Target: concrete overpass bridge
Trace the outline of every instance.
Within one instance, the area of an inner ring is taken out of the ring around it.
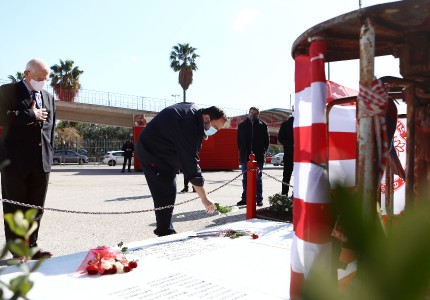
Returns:
[[[62,120],[100,124],[130,128],[133,127],[133,116],[139,115],[143,115],[148,123],[157,113],[156,111],[126,108],[99,105],[75,102],[68,102],[57,100],[56,103],[57,119]],[[275,108],[269,110],[261,111],[260,118],[268,124],[270,136],[277,136],[279,129],[281,123],[291,115],[291,111],[286,109]],[[247,117],[246,113],[241,115],[231,116],[229,121],[226,125],[226,127],[236,128],[239,123]]]
[[[158,112],[167,107],[178,102],[171,99],[167,99],[146,97],[98,91],[84,90],[80,90],[73,102],[59,100],[57,96],[53,91],[52,87],[48,86],[47,90],[54,95],[56,100],[57,120],[63,120],[81,122],[100,124],[124,127],[132,127],[134,123],[133,117],[143,115],[148,123]],[[230,109],[226,109],[226,113],[230,116],[244,114],[244,110]],[[201,107],[207,107],[208,105],[197,104]]]
[[[56,103],[56,114],[57,120],[73,121],[78,122],[90,123],[107,125],[130,128],[133,127],[133,115],[143,115],[148,123],[157,113],[152,111],[134,109],[99,105],[75,102],[67,102],[58,100]]]
[[[57,119],[60,120],[81,122],[99,124],[132,128],[134,122],[133,117],[136,115],[143,115],[148,123],[161,109],[176,103],[172,100],[155,98],[138,96],[90,90],[80,90],[73,102],[60,101],[50,86],[46,89],[53,94],[56,100]]]

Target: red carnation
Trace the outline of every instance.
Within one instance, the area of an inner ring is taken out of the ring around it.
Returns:
[[[259,236],[256,234],[252,234],[252,239],[257,239]]]
[[[132,261],[130,262],[129,262],[128,266],[132,269],[136,268],[138,266],[136,261]]]
[[[117,273],[117,269],[115,265],[114,265],[108,270],[108,274],[113,274]]]
[[[86,267],[86,271],[87,271],[89,275],[94,275],[98,274],[98,270],[97,267],[90,265]]]
[[[131,270],[131,268],[127,266],[123,266],[125,267],[123,269],[125,273],[132,271]]]

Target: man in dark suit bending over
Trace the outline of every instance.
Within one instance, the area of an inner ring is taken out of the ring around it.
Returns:
[[[55,116],[55,107],[53,95],[42,89],[49,78],[49,67],[46,62],[40,59],[32,59],[27,64],[24,73],[25,78],[20,82],[0,86],[0,125],[4,127],[2,157],[9,163],[1,171],[2,198],[43,207],[45,200],[51,168],[54,136]],[[36,219],[39,227],[30,237],[30,247],[37,247],[38,232],[42,216],[44,211],[39,209]],[[13,213],[19,209],[25,212],[28,207],[3,202],[3,213]],[[37,259],[51,257],[52,253],[40,249],[30,258],[20,258],[23,259]],[[15,235],[5,222],[5,234],[6,242],[15,239]]]

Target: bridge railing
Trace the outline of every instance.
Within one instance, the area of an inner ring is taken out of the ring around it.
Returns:
[[[147,111],[158,112],[167,107],[178,102],[171,99],[167,99],[132,95],[92,90],[80,89],[74,100],[75,103],[91,104],[104,106],[133,109]],[[248,113],[244,109],[223,108],[226,112],[228,116],[234,116]],[[51,85],[46,85],[45,89],[49,92],[54,95],[55,100],[59,100]],[[0,79],[0,85],[11,82],[10,81]],[[208,107],[209,105],[200,104],[196,103],[199,107]]]
[[[162,110],[162,109],[175,103],[175,101],[171,100],[140,96],[131,95],[107,92],[87,90],[82,89],[78,93],[73,102],[79,103],[92,104],[104,106],[123,108],[158,112]],[[55,95],[52,87],[47,87],[47,90]]]

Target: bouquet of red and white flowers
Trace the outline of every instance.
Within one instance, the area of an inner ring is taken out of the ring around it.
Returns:
[[[126,247],[122,247],[123,243],[118,244],[119,250],[111,247],[105,246],[100,246],[94,249],[91,249],[88,253],[78,269],[78,272],[85,273],[85,272],[91,275],[96,275],[98,274],[103,275],[129,272],[133,269],[137,267],[137,261],[128,261],[125,255],[127,249]]]

